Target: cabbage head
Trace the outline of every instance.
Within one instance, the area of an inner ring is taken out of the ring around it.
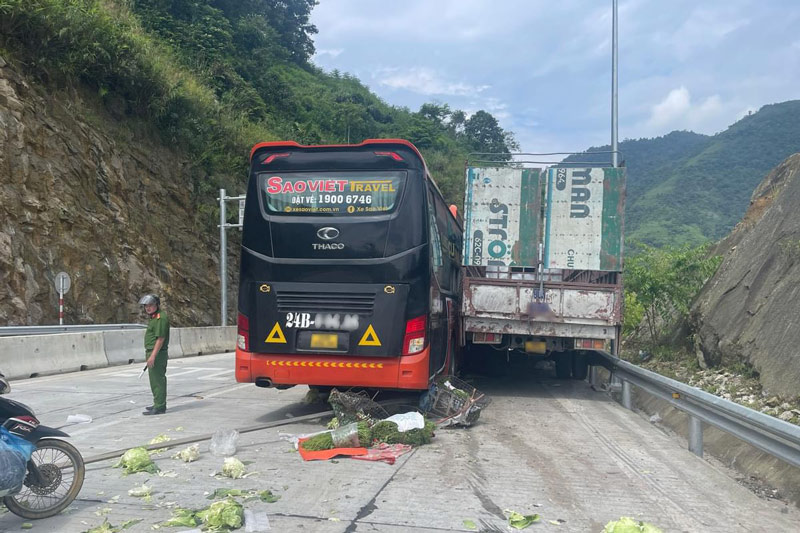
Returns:
[[[152,460],[150,455],[144,447],[138,447],[130,449],[124,453],[119,462],[114,465],[114,467],[122,467],[125,475],[140,472],[147,472],[153,474],[159,471],[158,467]]]
[[[240,528],[243,524],[243,506],[231,498],[225,500],[216,502],[212,504],[207,508],[201,511],[197,512],[195,516],[201,520],[204,527],[212,531],[235,529]]]

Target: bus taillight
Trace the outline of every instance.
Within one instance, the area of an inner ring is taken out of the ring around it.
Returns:
[[[239,312],[237,320],[237,345],[241,350],[248,351],[249,347],[249,318]]]
[[[418,353],[422,351],[425,345],[427,324],[427,315],[422,315],[407,321],[406,326],[403,344],[403,350],[402,355],[409,355]]]
[[[272,154],[266,157],[262,160],[262,164],[268,164],[272,163],[275,159],[280,158],[285,158],[290,156],[291,154],[287,152],[288,153],[282,153]]]
[[[376,151],[373,153],[377,156],[381,156],[390,157],[396,161],[403,161],[403,159],[400,155],[395,152],[387,151]]]

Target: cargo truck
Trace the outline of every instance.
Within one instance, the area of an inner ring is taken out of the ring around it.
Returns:
[[[553,360],[557,377],[583,379],[587,377],[592,350],[604,349],[616,354],[619,348],[623,305],[622,276],[625,186],[625,169],[621,167],[584,166],[559,164],[541,168],[525,168],[521,165],[504,164],[493,166],[468,166],[466,170],[463,246],[463,292],[461,322],[461,343],[468,358],[480,352],[506,357],[513,353]]]

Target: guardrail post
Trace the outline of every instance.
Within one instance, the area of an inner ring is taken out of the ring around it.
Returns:
[[[689,431],[688,440],[689,450],[696,455],[703,458],[703,421],[693,416],[689,416]]]
[[[629,381],[622,379],[622,405],[629,410],[633,410],[632,403],[631,384]]]

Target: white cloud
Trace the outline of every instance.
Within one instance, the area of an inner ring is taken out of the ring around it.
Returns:
[[[579,149],[608,142],[610,115],[610,63],[611,3],[604,0],[505,0],[496,3],[483,0],[406,0],[398,9],[374,0],[326,0],[314,9],[312,21],[320,29],[314,40],[319,50],[313,61],[322,69],[353,73],[390,104],[416,109],[432,99],[469,113],[483,108],[496,116],[504,128],[514,132],[526,151],[540,151],[544,148]],[[708,134],[721,132],[752,108],[796,98],[800,82],[799,0],[732,0],[705,2],[694,0],[619,0],[619,138],[655,137],[680,128]]]
[[[684,116],[691,106],[691,97],[688,90],[682,86],[680,88],[672,90],[665,99],[653,107],[649,122],[650,126],[657,128],[662,128],[674,122],[679,118]]]
[[[341,48],[337,48],[335,49],[320,49],[315,51],[314,59],[318,59],[322,56],[328,56],[332,58],[338,57],[344,50]]]
[[[714,132],[717,127],[720,115],[726,110],[719,95],[715,94],[708,97],[698,104],[693,104],[690,92],[684,85],[670,91],[668,95],[660,102],[653,106],[647,125],[648,130],[655,132],[669,131],[673,129],[687,129],[705,133]]]
[[[425,95],[470,96],[481,92],[491,87],[490,85],[474,85],[442,79],[433,69],[420,67],[406,69],[392,68],[382,69],[375,77],[380,85],[396,89],[401,89]]]

